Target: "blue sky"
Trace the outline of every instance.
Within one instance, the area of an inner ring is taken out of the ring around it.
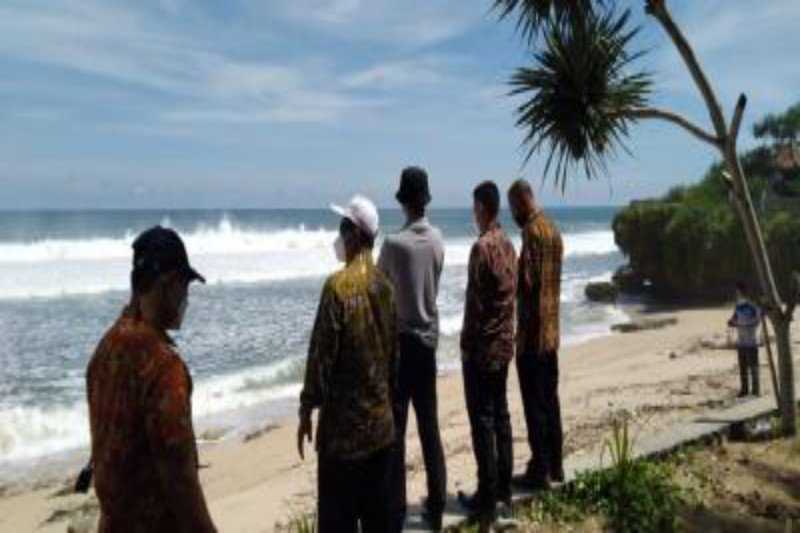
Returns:
[[[0,208],[187,207],[317,207],[361,191],[390,206],[399,170],[406,164],[421,164],[430,171],[436,205],[467,206],[472,185],[481,179],[494,179],[504,185],[521,175],[539,183],[544,155],[522,167],[521,132],[514,127],[514,101],[506,97],[508,76],[529,59],[511,23],[498,24],[488,0],[23,0],[1,0],[0,15]],[[743,145],[752,144],[750,129],[753,119],[800,101],[800,3],[796,0],[728,0],[672,1],[674,15],[696,47],[728,114],[741,90],[750,96]],[[590,183],[576,177],[563,196],[547,183],[539,192],[547,205],[617,204],[661,193],[673,185],[696,180],[716,156],[710,149],[669,124],[643,123],[633,128],[632,156],[622,153],[610,165],[609,179]],[[644,15],[641,0],[626,0],[644,29],[637,43],[651,51],[640,64],[655,74],[654,104],[682,112],[705,126],[709,122],[696,91],[675,52],[655,22]]]

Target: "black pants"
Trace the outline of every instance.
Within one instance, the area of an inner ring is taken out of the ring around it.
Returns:
[[[320,456],[318,466],[318,533],[358,533],[360,525],[362,533],[384,533],[389,530],[391,521],[389,498],[391,487],[390,482],[391,448],[386,448],[364,459],[356,460],[344,460]]]
[[[528,434],[528,439],[532,455],[528,467],[527,474],[538,481],[559,477],[563,470],[563,438],[558,386],[559,375],[558,366],[558,356],[556,352],[542,354],[532,353],[518,353],[517,366]]]
[[[478,472],[478,504],[481,511],[494,512],[496,501],[508,501],[511,497],[511,481],[513,466],[513,455],[512,432],[507,397],[508,369],[492,372],[482,370],[468,360],[463,363],[462,368],[467,409],[470,422],[473,446]]]
[[[741,388],[741,393],[747,396],[751,391],[753,395],[760,395],[760,390],[758,352],[758,347],[751,347],[749,348],[738,348],[738,361],[740,374]],[[748,380],[753,384],[750,388],[748,385]]]
[[[446,469],[438,422],[436,349],[427,346],[414,336],[400,334],[400,362],[398,390],[395,399],[395,410],[396,441],[392,472],[393,494],[393,512],[395,516],[395,528],[401,528],[405,518],[407,504],[406,487],[405,439],[410,403],[414,406],[427,477],[428,499],[426,503],[429,511],[442,512],[446,502]]]

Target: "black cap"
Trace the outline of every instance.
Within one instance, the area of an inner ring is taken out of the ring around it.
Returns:
[[[155,276],[174,271],[178,271],[185,276],[188,281],[198,280],[205,283],[205,278],[190,266],[185,246],[178,233],[171,229],[160,226],[156,226],[143,232],[137,237],[132,246],[134,251],[133,264],[133,272],[146,272]]]
[[[397,201],[404,205],[415,204],[427,205],[431,199],[428,182],[428,176],[425,170],[419,167],[408,167],[402,171],[400,188],[396,194]]]

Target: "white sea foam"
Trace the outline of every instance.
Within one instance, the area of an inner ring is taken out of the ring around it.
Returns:
[[[0,463],[30,460],[88,446],[89,438],[88,415],[86,403],[82,401],[50,408],[22,406],[0,407]],[[195,420],[214,419],[215,415],[233,412],[276,400],[297,398],[301,386],[295,370],[302,361],[291,359],[270,365],[244,369],[235,373],[196,381],[193,396],[193,413]]]
[[[211,284],[281,281],[323,276],[337,267],[331,247],[336,235],[334,231],[302,227],[265,231],[257,231],[239,227],[225,217],[215,226],[202,226],[183,235],[193,263],[207,278]],[[26,243],[0,243],[0,299],[15,299],[35,297],[55,297],[79,294],[92,294],[127,289],[133,233],[117,238],[70,240],[49,239]],[[567,258],[598,254],[608,254],[617,251],[611,230],[565,234],[565,253]],[[471,243],[469,239],[449,240],[446,247],[446,266],[462,266],[467,265]]]
[[[258,231],[240,227],[223,218],[217,225],[200,227],[183,233],[192,261],[212,284],[257,283],[318,277],[328,274],[337,267],[331,247],[336,232],[302,227]],[[86,294],[128,289],[132,232],[116,238],[63,240],[50,239],[26,243],[0,242],[0,299]],[[89,435],[85,401],[48,407],[25,404],[13,406],[0,405],[0,463],[33,459],[87,446]],[[223,375],[195,380],[194,413],[198,420],[208,419],[270,403],[280,403],[298,397],[302,360],[290,359],[278,363],[249,368]],[[446,264],[449,268],[444,275],[440,301],[442,334],[452,339],[460,332],[463,311],[461,302],[466,281],[466,269],[472,239],[462,238],[447,241]],[[561,298],[571,314],[577,305],[586,315],[564,318],[582,325],[571,328],[564,341],[570,343],[607,332],[609,323],[622,319],[614,306],[583,306],[583,289],[590,276],[569,270],[565,272]],[[567,259],[612,253],[617,250],[611,231],[588,231],[564,235]]]
[[[614,238],[613,232],[609,230],[600,230],[563,234],[565,259],[598,255],[607,255],[618,251]],[[472,245],[474,240],[464,238],[447,242],[445,264],[452,266],[462,266],[467,265]],[[521,247],[521,239],[515,234],[512,239],[518,253]]]

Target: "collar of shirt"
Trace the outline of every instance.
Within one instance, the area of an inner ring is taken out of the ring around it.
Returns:
[[[348,270],[365,270],[368,268],[373,266],[373,262],[372,251],[368,249],[364,249],[357,255],[344,267]]]
[[[407,222],[403,228],[403,229],[407,230],[411,230],[425,228],[430,225],[427,216],[423,216],[419,218],[410,222]]]
[[[167,344],[172,347],[176,347],[176,343],[172,337],[165,331],[154,327],[150,324],[145,322],[137,312],[132,309],[130,305],[128,305],[123,308],[121,315],[123,318],[137,322],[141,322],[144,326],[150,329]]]
[[[481,236],[487,235],[488,234],[494,231],[502,229],[500,223],[496,220],[492,221],[487,227],[481,234]]]
[[[529,216],[527,223],[527,224],[531,224],[537,220],[542,214],[543,212],[540,208],[536,207],[534,209]]]

